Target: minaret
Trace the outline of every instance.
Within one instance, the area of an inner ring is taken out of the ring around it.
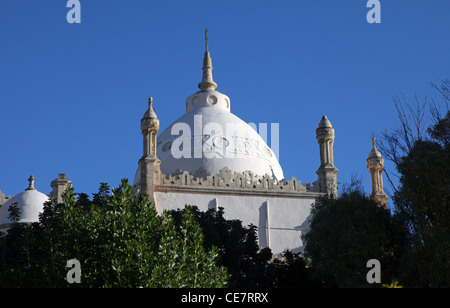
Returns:
[[[63,200],[62,195],[68,187],[72,187],[72,183],[68,178],[67,179],[65,174],[61,173],[60,173],[57,178],[52,181],[50,185],[52,189],[51,194],[50,192],[49,196],[51,199],[55,199],[58,203],[63,203]]]
[[[384,160],[381,154],[377,149],[375,143],[376,139],[372,137],[372,145],[373,147],[368,156],[367,161],[367,167],[371,175],[371,182],[372,192],[370,198],[376,201],[382,205],[382,206],[387,207],[387,201],[389,197],[384,193],[383,184],[382,174],[384,169]]]
[[[337,175],[338,169],[334,166],[333,149],[333,145],[335,136],[334,129],[329,121],[325,115],[324,115],[319,123],[318,127],[316,130],[316,137],[318,142],[320,146],[320,158],[321,164],[318,170],[317,170],[319,186],[319,192],[325,193],[336,198],[337,198],[338,194],[337,185]]]
[[[148,109],[141,120],[141,129],[143,137],[143,157],[139,160],[139,164],[141,171],[141,184],[139,193],[148,195],[151,201],[155,200],[153,194],[155,185],[159,183],[161,171],[160,170],[160,161],[157,156],[156,149],[156,138],[159,128],[159,121],[153,109],[153,100],[150,96],[148,103]]]

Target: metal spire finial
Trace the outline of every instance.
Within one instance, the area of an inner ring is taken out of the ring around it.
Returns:
[[[205,38],[206,52],[208,52],[208,31],[206,27],[205,29]]]
[[[217,88],[217,84],[213,81],[212,72],[213,67],[212,66],[212,62],[208,48],[208,32],[206,28],[205,30],[205,44],[206,50],[204,54],[203,64],[202,71],[203,69],[203,73],[202,82],[197,86],[203,91],[213,91]]]

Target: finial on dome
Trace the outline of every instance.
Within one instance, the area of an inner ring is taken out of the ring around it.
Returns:
[[[29,182],[29,187],[25,190],[36,190],[34,186],[35,179],[33,175],[32,174],[28,180]]]
[[[373,149],[376,149],[376,144],[375,141],[376,143],[376,138],[372,138],[372,141]]]
[[[208,32],[206,28],[205,30],[205,46],[206,50],[205,51],[202,70],[203,70],[203,74],[202,81],[198,86],[202,91],[213,91],[217,88],[217,84],[213,81],[212,71],[213,67],[212,66],[212,62],[209,51],[208,50]]]

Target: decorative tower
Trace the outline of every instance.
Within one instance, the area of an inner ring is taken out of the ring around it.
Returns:
[[[325,115],[324,115],[319,123],[318,127],[316,130],[316,137],[318,142],[320,146],[320,156],[321,164],[318,170],[317,170],[319,186],[319,192],[325,193],[331,196],[336,197],[338,196],[337,185],[337,177],[336,175],[339,170],[334,166],[333,149],[333,145],[335,136],[334,129],[329,121]]]
[[[389,197],[384,193],[383,184],[382,173],[384,169],[384,160],[381,154],[377,149],[375,143],[376,139],[372,137],[372,143],[373,147],[368,156],[367,161],[367,167],[371,175],[371,181],[372,193],[369,197],[381,204],[382,206],[387,207],[387,201]]]
[[[156,149],[156,138],[159,128],[159,121],[153,109],[153,98],[150,96],[148,103],[148,109],[141,120],[141,129],[143,137],[143,155],[139,162],[141,172],[140,176],[141,182],[139,194],[144,194],[149,196],[150,200],[154,202],[154,198],[153,194],[155,185],[159,183],[161,176],[160,165],[161,161],[157,158]]]
[[[49,195],[50,199],[54,199],[59,203],[63,203],[62,195],[68,187],[72,187],[72,183],[68,178],[67,179],[65,174],[61,173],[60,173],[57,178],[52,181],[50,185],[51,185],[52,190]]]

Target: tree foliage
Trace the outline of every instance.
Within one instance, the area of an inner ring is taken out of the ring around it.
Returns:
[[[203,212],[194,206],[187,206],[182,210],[167,212],[159,216],[146,197],[138,200],[126,181],[122,181],[121,185],[111,191],[108,184],[103,182],[91,201],[86,194],[74,194],[73,189],[68,189],[63,196],[64,202],[58,205],[53,201],[47,203],[38,223],[29,225],[16,223],[0,241],[0,285],[12,287],[212,287],[277,287],[316,286],[309,278],[309,270],[302,255],[286,251],[281,258],[275,258],[269,248],[260,249],[257,240],[257,228],[253,226],[243,226],[241,220],[225,220],[223,208]],[[79,259],[82,273],[80,285],[69,285],[66,280],[68,270],[65,266],[69,259]]]
[[[319,199],[315,204],[312,211],[313,215],[310,226],[311,230],[304,238],[306,242],[305,252],[314,277],[322,282],[323,286],[346,287],[361,287],[368,286],[365,275],[367,273],[366,262],[371,259],[377,259],[381,262],[382,282],[388,284],[398,280],[405,287],[450,287],[450,143],[450,111],[445,116],[437,119],[420,139],[411,140],[404,153],[397,153],[396,167],[399,175],[399,184],[393,197],[394,208],[392,214],[366,197],[360,188],[357,181],[344,189],[340,197],[336,199],[325,197]]]
[[[99,193],[95,194],[92,202],[83,194],[79,194],[77,199],[71,188],[63,195],[64,203],[48,202],[38,222],[30,225],[16,224],[0,240],[0,285],[8,287],[67,287],[66,275],[68,270],[65,266],[69,259],[78,259],[81,264],[81,284],[72,286],[93,287],[224,287],[228,279],[226,269],[216,265],[218,256],[215,248],[208,251],[204,249],[202,231],[193,216],[192,209],[188,206],[182,217],[181,232],[176,232],[177,227],[170,215],[159,216],[146,197],[137,199],[126,180],[122,180],[121,185],[110,193],[108,184],[102,183]]]
[[[415,104],[408,103],[405,98],[394,98],[400,124],[400,128],[384,132],[377,143],[381,152],[384,157],[394,163],[396,173],[392,172],[386,172],[393,191],[390,195],[394,202],[394,217],[407,231],[407,242],[400,263],[402,267],[400,281],[407,286],[421,286],[425,287],[450,286],[450,211],[449,204],[450,182],[450,155],[449,151],[450,135],[450,80],[442,80],[439,84],[431,83],[432,88],[441,96],[440,103],[431,98],[426,97],[421,104],[416,96]],[[389,174],[396,176],[398,180],[398,185],[394,185]],[[427,107],[430,111],[427,121]]]
[[[393,229],[391,217],[389,211],[367,197],[358,190],[345,192],[337,199],[326,196],[319,198],[313,206],[312,212],[313,217],[310,223],[311,230],[303,237],[306,242],[305,254],[309,261],[313,272],[313,277],[326,287],[364,287],[371,286],[367,283],[366,276],[368,270],[366,266],[368,259],[378,259],[384,268],[384,279],[391,282],[390,274],[386,265],[391,263],[390,257],[394,248],[391,241]]]
[[[431,83],[431,87],[441,98],[441,103],[437,102],[432,97],[426,96],[420,100],[416,94],[412,103],[407,100],[404,94],[393,96],[394,105],[396,110],[398,119],[400,124],[398,128],[383,131],[377,141],[377,146],[384,158],[393,163],[396,170],[385,170],[389,186],[386,190],[387,194],[392,198],[397,189],[397,184],[393,182],[401,176],[398,172],[398,167],[403,157],[407,156],[412,150],[416,142],[427,140],[427,134],[430,135],[430,126],[436,126],[443,118],[441,107],[445,109],[444,114],[449,112],[450,94],[450,80],[442,80],[440,84]],[[440,133],[441,138],[447,138],[443,132]],[[433,131],[439,131],[438,127]]]
[[[234,287],[245,288],[254,287],[271,288],[276,287],[280,288],[287,287],[309,287],[318,286],[310,278],[310,271],[306,266],[306,262],[302,255],[293,253],[289,251],[284,252],[280,258],[274,256],[269,248],[260,249],[257,240],[257,228],[253,225],[247,226],[243,226],[241,221],[237,220],[229,220],[224,217],[224,209],[220,208],[216,211],[215,209],[211,209],[205,212],[200,211],[197,207],[193,207],[193,214],[203,230],[204,238],[204,246],[208,251],[212,247],[218,247],[219,263],[228,269],[229,279],[228,287]],[[185,209],[170,212],[177,222],[175,225],[179,225],[182,219]]]
[[[450,142],[450,111],[445,116],[427,130],[430,136],[425,140],[417,140],[408,154],[401,159],[397,167],[398,171],[401,175],[399,188],[394,196],[395,209],[410,231],[410,248],[405,257],[406,263],[415,265],[407,268],[405,272],[405,279],[413,285],[436,287],[450,286]]]

